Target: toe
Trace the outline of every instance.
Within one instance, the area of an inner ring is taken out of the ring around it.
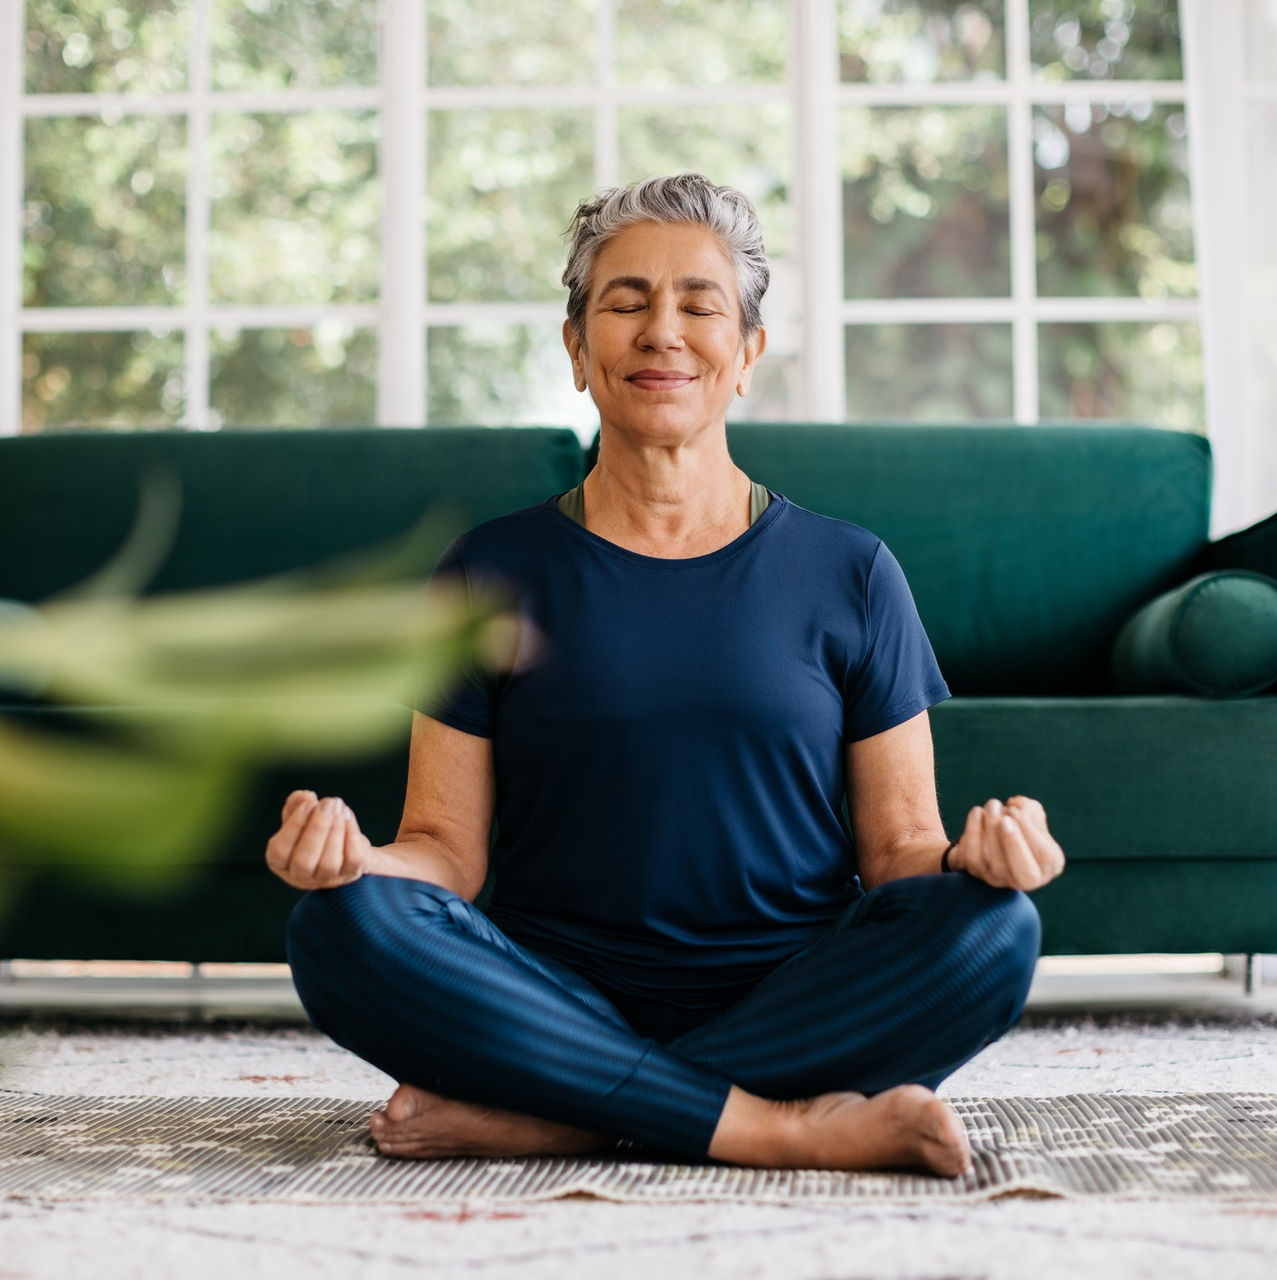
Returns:
[[[402,1124],[417,1115],[421,1109],[421,1100],[420,1091],[408,1084],[401,1084],[386,1104],[385,1113],[388,1121],[393,1124]]]

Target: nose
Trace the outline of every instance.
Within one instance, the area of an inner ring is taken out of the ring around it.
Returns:
[[[669,349],[682,347],[683,341],[679,319],[681,314],[675,302],[653,298],[649,303],[645,316],[646,321],[638,336],[638,344],[644,349]]]

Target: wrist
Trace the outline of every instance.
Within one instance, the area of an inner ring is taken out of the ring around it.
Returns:
[[[951,856],[957,847],[958,841],[954,840],[949,842],[941,856],[940,867],[942,873],[958,872],[959,868],[952,865],[951,860]]]

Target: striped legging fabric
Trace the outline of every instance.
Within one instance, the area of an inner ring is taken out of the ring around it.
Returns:
[[[626,1008],[569,967],[515,943],[468,901],[433,883],[370,875],[342,888],[306,893],[288,922],[288,955],[298,993],[315,1027],[393,1077],[439,1093],[612,1135],[675,1158],[704,1160],[731,1084],[772,1099],[800,1098],[838,1089],[875,1094],[900,1083],[937,1084],[1015,1024],[1027,996],[1041,940],[1037,911],[1023,893],[990,887],[962,873],[890,880],[858,898],[815,943],[786,960],[734,1004],[690,1019],[674,1007]]]

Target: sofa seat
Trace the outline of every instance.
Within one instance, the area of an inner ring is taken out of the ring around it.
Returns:
[[[994,795],[1028,794],[1042,800],[1069,860],[1065,876],[1034,895],[1044,919],[1044,953],[1121,952],[1267,952],[1275,943],[1273,905],[1277,900],[1277,845],[1274,840],[1277,787],[1271,764],[1277,760],[1277,697],[1216,700],[1179,696],[1109,697],[1074,698],[972,697],[951,699],[931,712],[941,804],[947,830],[956,836],[970,807]]]

